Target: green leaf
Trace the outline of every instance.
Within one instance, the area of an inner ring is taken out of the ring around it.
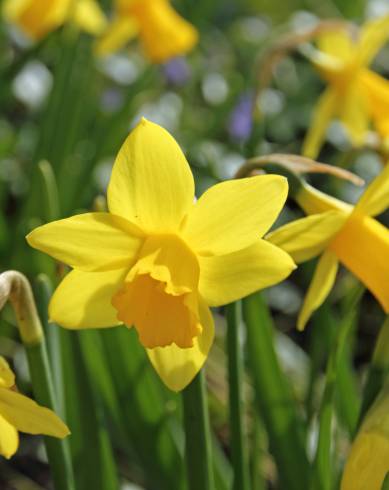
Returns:
[[[277,467],[281,487],[290,490],[300,490],[308,487],[309,467],[304,445],[304,435],[302,427],[302,422],[298,416],[296,403],[292,395],[287,381],[280,367],[274,347],[273,331],[274,327],[267,305],[261,295],[257,293],[243,300],[243,316],[247,329],[247,347],[249,364],[254,383],[256,399],[256,406],[263,421],[269,438],[270,450],[274,457]]]

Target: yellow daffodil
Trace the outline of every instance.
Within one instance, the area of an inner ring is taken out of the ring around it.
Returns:
[[[298,319],[298,328],[303,329],[311,315],[323,302],[329,293],[335,281],[339,261],[349,269],[375,296],[387,314],[389,310],[389,230],[373,218],[387,209],[389,205],[389,168],[387,167],[368,187],[355,207],[333,198],[316,190],[307,184],[303,185],[294,196],[296,200],[308,216],[285,225],[268,236],[269,241],[287,251],[298,264],[316,256],[321,255]]]
[[[50,410],[39,405],[27,397],[15,391],[15,377],[4,357],[0,356],[0,455],[9,458],[17,451],[19,443],[18,432],[19,431],[31,434],[42,434],[62,438],[66,437],[70,432],[64,423]]]
[[[359,36],[355,36],[353,31],[345,29],[321,34],[318,38],[318,50],[309,51],[313,63],[328,85],[318,102],[309,130],[303,145],[303,154],[312,158],[316,158],[323,143],[326,131],[331,121],[336,118],[342,122],[355,146],[359,146],[364,143],[370,122],[383,138],[389,137],[389,81],[368,69],[368,67],[389,36],[389,15],[368,22],[362,27]]]
[[[196,29],[175,11],[168,0],[116,0],[116,15],[111,24],[97,45],[97,52],[102,55],[111,53],[125,46],[129,41],[138,36],[149,59],[156,63],[162,63],[176,56],[185,54],[191,50],[198,40],[198,35]]]
[[[341,485],[341,490],[381,490],[385,478],[389,470],[389,392],[387,386],[368,412],[352,446],[345,468]]]
[[[16,25],[29,37],[34,40],[39,40],[68,21],[73,21],[82,29],[91,34],[96,35],[100,34],[106,27],[106,19],[96,0],[5,0],[3,7],[3,15],[7,21]]]
[[[214,338],[213,319],[208,306],[217,306],[231,302],[252,292],[280,281],[296,266],[285,252],[260,238],[271,226],[283,206],[287,193],[287,180],[281,176],[269,175],[224,182],[209,188],[195,204],[193,176],[184,155],[175,141],[162,127],[143,119],[127,138],[115,161],[107,194],[109,213],[88,213],[53,222],[36,229],[26,237],[30,245],[73,267],[54,293],[49,309],[50,319],[69,329],[108,327],[122,322],[135,327],[153,365],[166,385],[176,391],[183,389],[203,365]]]

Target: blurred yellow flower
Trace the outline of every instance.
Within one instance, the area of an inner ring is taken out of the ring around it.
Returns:
[[[352,31],[344,29],[321,34],[317,40],[318,49],[313,49],[308,52],[311,60],[327,84],[327,88],[321,96],[315,109],[312,121],[303,145],[303,154],[312,158],[316,158],[324,141],[326,131],[330,123],[334,118],[338,118],[344,125],[354,145],[359,146],[364,143],[371,122],[378,133],[384,138],[389,137],[389,81],[368,69],[368,67],[389,36],[389,15],[368,22],[362,27],[359,36],[355,39]]]
[[[106,19],[96,0],[5,0],[3,6],[3,14],[5,19],[9,22],[15,24],[29,37],[34,40],[39,40],[68,21],[73,21],[81,28],[91,34],[98,35],[106,28]]]
[[[319,261],[299,316],[297,325],[299,329],[303,329],[312,314],[324,301],[331,290],[335,280],[339,261],[347,267],[372,292],[383,308],[389,314],[389,230],[372,217],[384,212],[389,207],[389,166],[370,184],[355,207],[333,198],[305,184],[301,188],[295,195],[296,200],[308,216],[290,223],[268,235],[268,240],[288,252],[298,264],[321,254]]]
[[[341,490],[381,490],[385,478],[389,470],[389,396],[388,387],[386,387],[368,412],[352,446],[345,468],[341,485]]]
[[[30,245],[73,267],[54,293],[49,309],[50,318],[64,327],[72,329],[108,327],[122,322],[135,327],[153,365],[166,385],[177,392],[188,384],[203,365],[213,341],[214,328],[212,315],[208,307],[225,304],[282,280],[296,267],[286,252],[259,238],[270,228],[283,207],[287,194],[287,180],[281,176],[269,175],[224,182],[213,186],[194,203],[194,179],[184,155],[173,138],[160,126],[143,119],[126,140],[115,161],[107,193],[109,213],[88,213],[53,222],[36,229],[26,237]]]
[[[111,24],[97,44],[97,53],[103,55],[111,53],[125,46],[129,41],[138,36],[149,59],[156,63],[162,63],[176,56],[185,54],[191,50],[197,42],[198,36],[196,29],[175,11],[168,0],[116,0],[116,15]]]
[[[37,404],[32,400],[14,390],[15,380],[14,375],[5,359],[0,355],[0,455],[9,458],[17,451],[19,443],[18,431],[33,434],[42,434],[62,438],[66,437],[70,432],[64,423],[50,410]]]

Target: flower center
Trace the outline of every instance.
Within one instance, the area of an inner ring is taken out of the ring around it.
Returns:
[[[193,346],[193,338],[201,333],[201,326],[199,322],[197,286],[199,278],[199,266],[196,256],[179,237],[172,235],[150,236],[143,246],[138,260],[127,276],[123,288],[113,297],[112,302],[117,311],[117,317],[127,325],[136,327],[141,342],[146,348],[163,347],[173,343],[182,348],[188,348]]]

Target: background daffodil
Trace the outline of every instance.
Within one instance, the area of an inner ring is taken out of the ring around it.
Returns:
[[[50,410],[44,407],[40,406],[32,400],[14,390],[15,381],[15,377],[6,360],[0,355],[0,454],[9,459],[17,450],[19,443],[18,431],[33,434],[42,434],[62,438],[66,437],[70,432],[64,423]]]
[[[384,78],[368,69],[375,56],[385,43],[389,35],[389,15],[368,22],[362,27],[358,37],[353,30],[344,29],[322,33],[317,40],[317,49],[308,50],[310,58],[327,85],[316,106],[311,124],[303,144],[303,154],[312,158],[316,158],[324,141],[326,130],[333,119],[338,118],[345,126],[354,145],[359,146],[364,143],[371,121],[375,128],[385,139],[389,134],[388,120],[389,116],[389,82]]]
[[[176,56],[185,54],[191,50],[198,40],[198,34],[195,28],[175,11],[168,0],[116,0],[116,15],[104,34],[97,44],[97,52],[102,55],[111,53],[125,46],[129,41],[138,35],[147,56],[150,60],[157,63],[162,63]]]
[[[312,314],[326,299],[335,281],[339,261],[352,271],[375,296],[387,314],[389,310],[389,230],[372,217],[385,211],[389,205],[389,168],[386,169],[370,184],[355,207],[333,198],[316,190],[305,183],[294,198],[309,216],[290,223],[278,229],[267,237],[271,242],[287,251],[298,264],[316,256],[321,255],[298,319],[298,328],[303,329]]]
[[[385,478],[389,470],[389,395],[388,386],[386,386],[373,405],[367,414],[363,423],[352,445],[345,468],[342,479],[341,490],[381,490]]]
[[[70,329],[108,327],[121,322],[135,327],[153,365],[167,386],[178,391],[188,384],[204,363],[213,340],[214,328],[212,316],[208,307],[226,304],[284,279],[295,267],[289,255],[275,246],[261,239],[281,211],[287,195],[287,181],[283,177],[271,175],[224,182],[209,189],[194,204],[194,181],[189,165],[175,140],[161,127],[143,119],[127,138],[116,159],[108,189],[108,213],[87,213],[41,226],[28,235],[27,240],[33,246],[70,265],[74,270],[67,275],[54,294],[49,309],[50,319]]]
[[[106,23],[105,17],[98,4],[95,0],[5,0],[3,7],[3,15],[7,21],[17,25],[27,36],[34,40],[39,40],[68,21],[73,21],[82,29],[94,35],[100,34],[105,27]]]

